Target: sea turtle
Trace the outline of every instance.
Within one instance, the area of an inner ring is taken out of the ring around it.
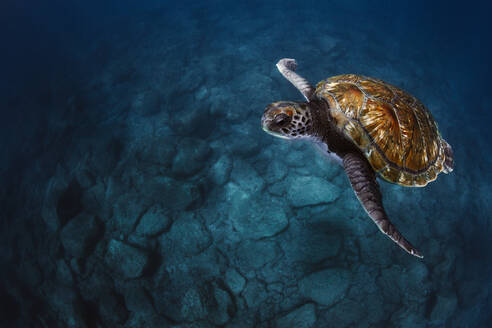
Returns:
[[[453,170],[453,152],[451,147],[440,135],[437,125],[429,111],[419,100],[397,87],[378,79],[352,74],[338,75],[319,82],[315,90],[308,81],[294,72],[297,66],[295,59],[284,58],[277,63],[277,67],[281,74],[301,92],[307,101],[303,102],[282,101],[272,103],[266,107],[261,122],[263,130],[272,135],[287,139],[310,139],[323,147],[327,153],[343,166],[352,187],[362,206],[380,230],[410,254],[422,258],[422,254],[409,242],[402,235],[390,221],[383,207],[382,198],[376,178],[376,173],[388,182],[411,187],[422,187],[435,180],[440,172],[449,173]]]

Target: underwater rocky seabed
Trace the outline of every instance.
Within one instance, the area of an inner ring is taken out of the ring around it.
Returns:
[[[23,161],[22,175],[13,175],[10,186],[0,191],[3,202],[1,247],[2,277],[0,285],[2,327],[455,327],[484,327],[490,316],[490,255],[486,252],[490,239],[490,172],[490,156],[476,150],[490,147],[474,127],[481,123],[462,107],[464,96],[451,81],[443,81],[444,69],[439,59],[419,50],[405,51],[366,26],[346,31],[323,21],[321,16],[310,13],[311,23],[301,23],[299,31],[290,31],[283,12],[275,12],[276,26],[239,10],[224,18],[220,13],[181,12],[177,15],[155,12],[125,21],[126,28],[98,42],[77,60],[94,62],[92,71],[75,87],[61,80],[50,86],[53,100],[49,102],[51,115],[35,137],[40,146],[33,161]],[[300,72],[313,83],[331,75],[353,72],[379,77],[410,91],[428,105],[455,152],[456,170],[421,189],[408,189],[381,182],[386,207],[395,225],[426,255],[423,261],[408,255],[380,233],[358,203],[341,168],[329,162],[307,143],[278,140],[262,132],[259,122],[264,106],[275,100],[302,100],[297,91],[276,71],[275,62],[284,56],[298,58]],[[12,171],[3,171],[5,181]]]

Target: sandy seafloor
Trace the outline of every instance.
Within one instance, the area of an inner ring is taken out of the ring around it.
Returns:
[[[92,4],[34,10],[8,1],[3,12],[7,23],[2,98],[0,218],[0,327],[196,327],[489,327],[492,312],[491,285],[491,150],[489,56],[490,30],[485,22],[486,8],[480,4],[361,2],[251,2],[247,5],[216,1],[204,4],[148,2],[142,6],[124,2],[102,5]],[[356,73],[380,78],[411,92],[431,110],[445,139],[454,147],[455,171],[422,188],[405,188],[381,182],[386,208],[395,225],[426,257],[422,260],[409,256],[379,232],[357,201],[342,170],[307,143],[284,141],[265,134],[258,123],[266,105],[277,100],[302,100],[301,95],[276,71],[275,62],[282,57],[297,58],[300,73],[314,83],[338,73]]]

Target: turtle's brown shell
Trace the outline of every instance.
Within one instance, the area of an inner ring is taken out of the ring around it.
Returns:
[[[422,103],[414,97],[404,91],[381,80],[357,75],[347,74],[332,77],[317,84],[316,96],[324,99],[330,104],[330,114],[340,131],[356,144],[364,154],[375,171],[388,181],[406,186],[424,186],[429,182],[435,180],[440,172],[453,170],[445,165],[446,159],[447,147],[451,148],[441,136],[436,123],[430,113]]]

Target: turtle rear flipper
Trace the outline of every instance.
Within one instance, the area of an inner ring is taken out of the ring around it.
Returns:
[[[453,171],[454,167],[454,160],[452,147],[445,141],[443,140],[444,144],[445,142],[444,148],[445,160],[444,164],[444,168],[443,172],[446,173],[450,173]]]
[[[420,258],[424,257],[411,243],[407,241],[390,221],[384,209],[382,202],[382,195],[379,189],[379,186],[376,180],[376,176],[373,170],[365,158],[361,154],[355,153],[349,153],[343,157],[343,165],[352,187],[357,197],[367,213],[376,224],[378,228],[402,248],[409,253]]]

